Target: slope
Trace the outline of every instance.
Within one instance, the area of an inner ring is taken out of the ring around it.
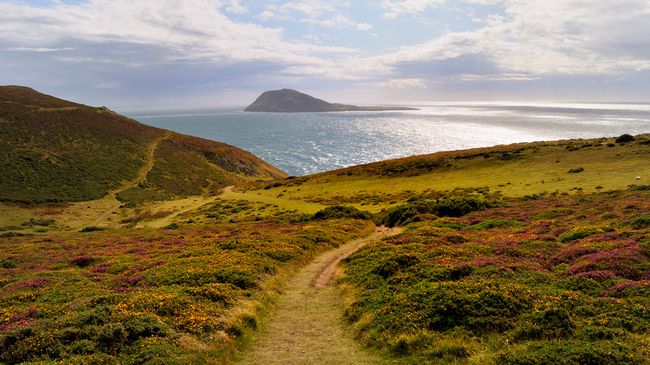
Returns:
[[[82,105],[45,95],[25,87],[5,86],[0,88],[0,159],[0,201],[32,203],[85,201],[98,199],[137,180],[138,174],[146,167],[147,173],[137,186],[122,192],[120,198],[127,201],[176,198],[202,193],[208,190],[253,179],[270,179],[286,177],[284,173],[249,153],[226,144],[178,134],[147,126],[113,112],[104,107],[98,108]],[[152,167],[147,166],[153,156]],[[150,149],[155,140],[156,148]]]
[[[269,183],[255,183],[237,189],[261,196],[277,197],[281,194],[283,198],[327,205],[344,204],[375,212],[393,206],[410,198],[421,196],[436,198],[448,193],[482,195],[491,198],[570,194],[625,189],[630,185],[647,184],[650,177],[650,135],[638,135],[634,141],[617,143],[614,137],[595,139],[524,143],[468,150],[443,152],[383,161]]]

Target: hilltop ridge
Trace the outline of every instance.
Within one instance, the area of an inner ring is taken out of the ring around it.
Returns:
[[[379,111],[402,110],[418,110],[413,108],[399,107],[365,107],[342,104],[333,104],[328,102],[297,91],[292,89],[277,90],[267,91],[263,93],[251,104],[243,111],[252,112],[272,112],[285,113],[308,112],[324,112],[347,111]]]

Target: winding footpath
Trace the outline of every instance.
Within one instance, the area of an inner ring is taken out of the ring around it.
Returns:
[[[136,186],[146,179],[149,172],[153,169],[155,162],[154,156],[156,148],[158,147],[159,143],[173,135],[171,131],[166,131],[164,134],[154,140],[148,145],[147,162],[140,170],[136,178],[119,188],[109,192],[110,198],[116,203],[89,226],[96,226],[103,222],[115,211],[123,204],[117,200],[116,196],[120,193]]]
[[[328,284],[338,262],[369,242],[400,233],[402,228],[392,228],[378,227],[374,234],[366,238],[353,241],[320,255],[308,265],[301,269],[287,284],[284,292],[275,304],[272,313],[263,320],[262,327],[248,350],[243,352],[236,360],[236,364],[280,364],[287,365],[310,364],[393,364],[392,360],[384,359],[365,349],[353,339],[350,329],[346,327],[343,315],[343,305],[344,299],[338,288]]]

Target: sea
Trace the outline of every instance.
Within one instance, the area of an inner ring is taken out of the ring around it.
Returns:
[[[122,113],[144,124],[230,144],[252,153],[292,176],[300,176],[383,160],[429,153],[525,142],[604,137],[616,137],[620,135],[650,133],[650,103],[526,103],[419,102],[399,104],[420,110],[396,111],[305,113],[261,113],[243,112],[244,107],[194,110],[141,110]]]

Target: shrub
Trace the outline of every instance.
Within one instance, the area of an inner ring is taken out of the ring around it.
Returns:
[[[606,342],[582,342],[570,341],[568,342],[554,343],[548,342],[535,344],[528,347],[515,350],[499,355],[496,359],[496,363],[500,365],[553,365],[557,364],[576,365],[633,365],[642,364],[646,361],[629,349],[619,344]]]
[[[464,197],[462,198],[449,198],[433,201],[432,200],[418,201],[400,205],[396,207],[389,209],[386,215],[381,221],[382,224],[391,227],[402,224],[417,215],[428,214],[434,214],[440,217],[460,217],[473,212],[495,207],[500,206],[498,202],[470,197]]]
[[[11,269],[16,267],[16,264],[13,260],[9,258],[5,258],[5,259],[0,260],[0,267],[7,269]]]
[[[603,229],[596,227],[579,227],[571,230],[560,237],[559,242],[564,243],[583,238],[596,234],[604,233]]]
[[[572,318],[565,309],[552,308],[539,312],[534,313],[515,331],[515,338],[518,340],[541,339],[547,339],[562,338],[570,336],[574,333],[576,325]]]
[[[104,230],[105,228],[94,226],[87,226],[89,227],[85,227],[79,232],[91,232]]]
[[[650,190],[650,185],[635,185],[633,184],[629,186],[628,190],[633,191],[641,191]]]
[[[628,223],[632,228],[637,229],[641,229],[650,227],[650,214],[641,214],[634,217],[628,221]]]
[[[91,257],[81,256],[81,257],[72,258],[69,262],[80,267],[84,267],[88,266],[95,261],[95,259]]]
[[[635,140],[635,137],[629,134],[624,134],[615,139],[615,143],[622,143],[631,142]]]
[[[346,218],[353,219],[370,220],[373,218],[372,214],[366,211],[362,211],[356,208],[352,207],[336,205],[325,208],[319,211],[313,215],[312,220],[325,220]]]

